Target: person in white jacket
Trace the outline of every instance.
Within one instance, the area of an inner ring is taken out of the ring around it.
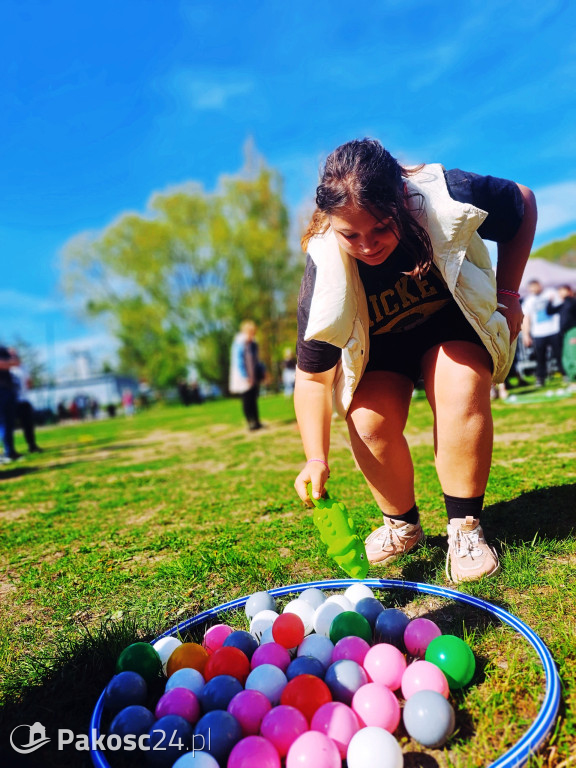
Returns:
[[[421,379],[434,416],[435,461],[448,515],[447,576],[456,583],[498,573],[498,554],[485,540],[480,520],[491,462],[493,435],[490,395],[492,381],[503,381],[511,365],[522,320],[518,289],[533,240],[536,222],[536,202],[529,188],[506,180],[427,165],[404,169],[377,140],[367,139],[348,142],[334,150],[327,159],[316,194],[317,207],[302,242],[309,255],[299,297],[298,362],[294,402],[307,462],[294,483],[299,497],[310,506],[306,485],[311,482],[314,498],[322,497],[329,474],[330,425],[333,405],[347,420],[354,456],[382,512],[384,523],[365,540],[369,562],[386,564],[416,546],[424,537],[414,493],[414,467],[404,432],[414,386]],[[498,242],[498,261],[495,275],[482,237]]]

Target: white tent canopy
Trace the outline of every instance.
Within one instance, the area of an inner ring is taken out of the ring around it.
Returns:
[[[576,269],[567,267],[541,258],[530,258],[527,263],[520,287],[520,293],[523,295],[527,293],[527,289],[528,283],[532,280],[539,280],[544,287],[557,287],[563,284],[567,284],[571,286],[576,290]]]

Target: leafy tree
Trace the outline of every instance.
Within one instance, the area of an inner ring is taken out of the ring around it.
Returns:
[[[576,267],[576,234],[572,234],[566,238],[549,243],[536,250],[531,256],[555,262],[567,267]]]

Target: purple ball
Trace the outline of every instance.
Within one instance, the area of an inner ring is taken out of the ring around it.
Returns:
[[[261,723],[263,718],[271,708],[271,704],[267,697],[259,691],[255,690],[243,690],[236,694],[230,702],[228,706],[227,711],[235,717],[241,725],[244,736],[255,735],[259,733]]]
[[[176,687],[163,694],[159,700],[155,710],[155,715],[157,719],[161,718],[167,715],[178,715],[190,723],[195,724],[200,716],[200,705],[197,697],[193,692],[186,688],[180,688]]]
[[[281,645],[275,642],[271,642],[260,646],[255,650],[251,660],[251,666],[252,670],[263,664],[270,664],[279,668],[284,672],[287,670],[291,659],[289,651]]]

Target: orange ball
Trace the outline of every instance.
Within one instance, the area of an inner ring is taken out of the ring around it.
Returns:
[[[167,676],[169,677],[176,671],[182,668],[192,668],[203,674],[209,657],[208,653],[199,643],[187,642],[176,647],[168,659],[166,667]]]

